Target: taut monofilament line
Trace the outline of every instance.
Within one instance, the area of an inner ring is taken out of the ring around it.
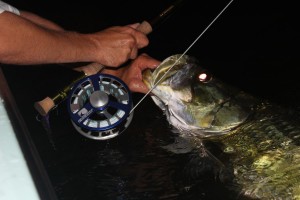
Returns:
[[[131,110],[130,113],[132,113],[141,102],[148,96],[157,85],[168,73],[178,62],[194,45],[202,36],[211,26],[219,17],[229,6],[233,1],[234,0],[231,0],[219,13],[210,23],[199,35],[189,46],[182,54],[174,63],[153,86],[142,98]]]

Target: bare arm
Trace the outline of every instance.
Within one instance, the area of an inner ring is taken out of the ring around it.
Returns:
[[[36,64],[57,63],[80,62],[95,62],[107,66],[118,66],[130,59],[134,59],[137,55],[137,50],[149,44],[146,35],[129,26],[121,26],[112,27],[96,33],[90,34],[84,34],[67,31],[63,31],[60,27],[41,18],[25,13],[24,18],[15,14],[8,12],[3,12],[0,16],[0,62],[11,64]],[[47,25],[45,29],[45,21]]]
[[[92,50],[96,50],[91,39],[77,33],[56,31],[43,28],[36,24],[19,16],[9,12],[3,12],[0,17],[0,22],[1,26],[0,33],[0,58],[3,63],[24,64],[58,63],[84,61],[89,61],[93,59],[88,55],[95,54]]]

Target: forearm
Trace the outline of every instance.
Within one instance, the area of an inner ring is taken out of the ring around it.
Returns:
[[[21,12],[21,16],[5,11],[0,16],[0,63],[25,65],[30,64],[64,63],[75,62],[93,62],[100,63],[106,66],[117,67],[123,64],[129,59],[134,59],[138,54],[138,49],[142,48],[148,45],[148,39],[145,34],[135,29],[134,25],[122,26],[114,26],[98,32],[87,34],[81,34],[64,30],[56,24],[31,13]]]
[[[56,31],[43,28],[40,26],[14,14],[7,12],[1,13],[0,22],[2,26],[0,30],[0,62],[10,64],[34,64],[57,63],[80,62],[96,62],[91,59],[94,54],[93,50],[96,51],[96,48],[88,35],[84,36],[82,34],[69,32]]]

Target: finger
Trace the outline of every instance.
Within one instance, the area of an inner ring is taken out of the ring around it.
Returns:
[[[137,48],[132,48],[130,55],[130,59],[135,59],[137,57],[138,53],[138,52]]]
[[[133,92],[137,92],[146,94],[149,90],[145,84],[139,80],[137,79],[133,79],[135,80],[131,80],[131,82],[129,86],[129,89]]]
[[[148,46],[149,42],[148,38],[142,33],[137,31],[135,34],[135,36],[137,43],[137,47],[140,49],[145,47]]]
[[[144,53],[142,54],[136,59],[137,65],[142,71],[148,68],[153,69],[157,67],[161,62],[160,61],[153,58]],[[146,65],[144,64],[147,63]]]
[[[128,25],[126,26],[131,28],[128,28],[124,29],[124,32],[131,35],[135,40],[136,41],[136,45],[138,49],[145,47],[149,44],[149,41],[146,35],[138,30],[136,28],[140,25],[139,23],[135,23],[135,24]]]
[[[136,44],[139,49],[145,47],[149,44],[149,40],[146,35],[138,30],[133,28],[134,29],[132,29],[127,32],[133,36],[131,37],[134,37],[136,41]]]

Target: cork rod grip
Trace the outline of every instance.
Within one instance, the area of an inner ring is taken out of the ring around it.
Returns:
[[[73,84],[78,80],[85,77],[86,76],[98,73],[99,72],[105,67],[101,65],[96,63],[91,63],[89,67],[85,66],[80,68],[77,68],[78,71],[82,71],[86,74],[85,75],[80,77],[74,81],[57,94],[56,96],[52,98],[48,97],[40,101],[34,103],[34,106],[37,111],[43,116],[47,115],[51,109],[52,109],[66,98],[67,94],[72,88]],[[176,0],[175,2],[165,9],[158,15],[154,18],[149,21],[143,21],[137,28],[137,30],[143,32],[144,34],[148,34],[152,32],[155,27],[156,27],[164,21],[181,5],[186,0]]]
[[[34,107],[38,112],[41,116],[45,116],[57,105],[61,102],[67,97],[67,93],[71,90],[74,83],[79,80],[87,76],[98,73],[99,72],[104,68],[104,66],[96,63],[92,63],[88,65],[83,67],[80,67],[75,70],[84,72],[84,75],[82,75],[74,81],[69,85],[67,86],[54,97],[50,98],[51,97],[47,97],[40,101],[38,101],[34,103]],[[148,34],[152,32],[152,28],[149,22],[143,21],[137,28],[137,29],[145,34]]]

